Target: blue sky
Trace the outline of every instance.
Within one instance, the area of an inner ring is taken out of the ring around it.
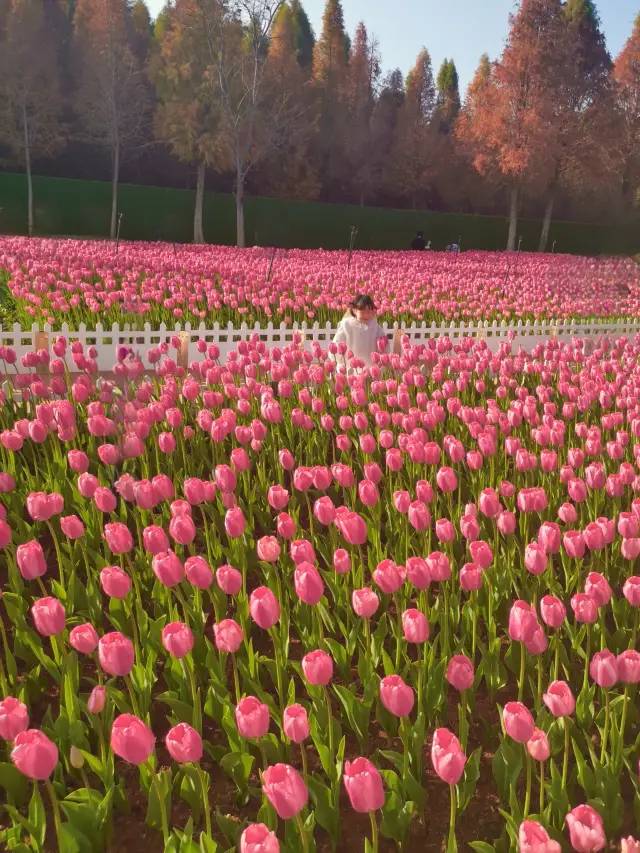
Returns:
[[[364,20],[370,35],[375,35],[380,45],[384,71],[399,66],[404,74],[412,65],[420,49],[424,46],[430,51],[435,73],[444,58],[453,58],[457,65],[463,94],[473,74],[482,53],[486,51],[493,60],[500,55],[508,30],[508,16],[516,6],[515,0],[342,0],[347,29],[352,35],[359,20]],[[614,57],[619,53],[631,32],[634,20],[640,11],[640,0],[596,0],[609,50]],[[317,35],[320,29],[325,0],[303,0],[303,5],[307,12]],[[146,0],[154,16],[164,4],[165,0]]]

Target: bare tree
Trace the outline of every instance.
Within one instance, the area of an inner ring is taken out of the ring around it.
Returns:
[[[183,25],[198,31],[206,46],[210,71],[209,79],[213,100],[218,103],[232,154],[235,182],[237,245],[243,247],[245,243],[244,200],[246,178],[251,169],[272,151],[283,146],[305,126],[309,106],[300,98],[301,92],[281,87],[282,75],[270,73],[269,40],[274,18],[285,0],[196,0],[183,9]]]
[[[102,145],[110,151],[112,166],[112,202],[110,232],[112,240],[116,235],[119,175],[123,159],[127,151],[140,146],[143,142],[148,121],[145,79],[128,39],[127,24],[128,9],[126,3],[115,0],[107,0],[93,4],[88,0],[86,14],[81,14],[76,25],[76,41],[80,63],[80,84],[76,96],[75,107],[82,124],[82,136],[86,141]]]
[[[46,27],[42,0],[17,0],[7,16],[6,34],[0,59],[0,140],[4,141],[26,172],[28,196],[28,232],[31,237],[34,229],[32,162],[34,158],[47,158],[56,154],[65,141],[60,116],[62,107],[57,60],[54,46]]]

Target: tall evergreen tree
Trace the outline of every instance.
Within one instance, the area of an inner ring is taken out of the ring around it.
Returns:
[[[351,51],[343,92],[346,116],[345,131],[345,153],[352,186],[360,203],[364,204],[365,195],[371,193],[373,184],[371,165],[371,124],[375,97],[380,71],[380,57],[375,39],[370,42],[365,24],[361,22],[357,28]]]
[[[628,204],[638,205],[640,201],[640,13],[635,21],[632,33],[615,61],[613,76],[615,83],[615,98],[622,125],[621,154],[621,173],[623,199]]]
[[[344,15],[341,0],[327,0],[323,15],[321,35],[314,47],[313,76],[317,84],[328,90],[337,89],[340,78],[346,67],[348,52],[344,21]]]
[[[344,142],[343,130],[345,123],[344,105],[342,98],[342,91],[347,69],[347,46],[342,5],[340,0],[327,0],[323,17],[321,34],[314,48],[313,79],[319,98],[318,133],[316,139],[316,154],[319,165],[321,182],[327,196],[332,197],[343,192],[348,178],[345,167]]]
[[[313,58],[315,42],[315,36],[307,14],[302,5],[301,0],[291,0],[290,7],[293,14],[296,38],[296,53],[299,64],[305,69],[311,69],[313,62]]]
[[[519,197],[524,188],[538,192],[549,183],[554,171],[553,153],[556,145],[554,104],[561,96],[565,69],[571,68],[574,58],[567,46],[567,27],[560,0],[522,0],[518,12],[510,17],[510,34],[500,62],[495,65],[489,81],[481,85],[472,106],[458,126],[458,133],[470,154],[475,167],[481,174],[501,178],[508,186],[510,193],[510,220],[507,249],[515,249]]]
[[[0,56],[0,140],[6,144],[17,162],[25,168],[27,183],[27,214],[29,235],[33,235],[34,223],[32,164],[34,159],[52,157],[62,146],[65,139],[61,122],[62,100],[60,89],[57,49],[47,25],[42,0],[15,0],[5,22],[5,35]]]
[[[194,243],[204,243],[203,218],[203,205],[206,171],[209,166],[221,170],[231,169],[232,161],[221,113],[209,83],[212,71],[209,62],[206,43],[198,30],[189,26],[189,12],[192,0],[178,0],[176,7],[164,12],[168,19],[161,38],[157,39],[158,49],[150,64],[150,75],[155,85],[158,102],[155,119],[156,136],[168,143],[178,159],[197,168],[196,195],[194,218]]]
[[[423,48],[419,54],[415,64],[408,74],[406,79],[404,103],[399,113],[393,155],[393,163],[398,189],[401,195],[411,199],[412,207],[416,209],[418,198],[424,197],[433,176],[434,152],[434,125],[433,120],[436,108],[436,92],[430,56],[427,50]]]
[[[78,85],[75,102],[82,137],[86,140],[102,146],[110,153],[112,168],[112,203],[110,233],[112,240],[116,235],[119,176],[124,156],[140,144],[144,138],[147,121],[148,93],[145,76],[131,44],[131,29],[130,8],[126,0],[78,0],[74,20],[74,39],[78,68]]]
[[[453,59],[449,60],[445,59],[440,68],[437,79],[437,100],[438,116],[441,131],[448,132],[458,115],[460,108],[459,80],[457,70]]]

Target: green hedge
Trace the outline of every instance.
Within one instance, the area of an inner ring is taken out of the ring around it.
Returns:
[[[359,227],[356,246],[365,249],[406,249],[417,229],[422,230],[437,250],[461,237],[463,249],[503,250],[506,244],[508,224],[505,218],[473,215],[407,211],[249,197],[245,204],[247,245],[332,249],[348,247],[351,225]],[[111,185],[105,182],[81,181],[36,176],[34,182],[35,229],[38,235],[108,237],[111,203]],[[192,236],[195,191],[121,184],[118,209],[123,213],[121,238],[131,240],[154,240],[160,237],[168,241],[189,242]],[[555,240],[557,252],[581,254],[629,254],[637,252],[640,246],[634,229],[555,221],[550,230],[549,249]],[[26,183],[25,175],[2,173],[0,177],[0,233],[26,234],[27,218]],[[232,196],[206,193],[204,207],[204,237],[210,243],[235,244],[235,205]],[[540,221],[520,220],[519,227],[523,250],[537,250],[541,226]]]

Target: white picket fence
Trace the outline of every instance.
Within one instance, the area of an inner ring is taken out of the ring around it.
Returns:
[[[146,323],[140,331],[116,324],[106,330],[98,323],[96,330],[87,330],[83,323],[76,331],[65,325],[53,332],[49,326],[42,328],[34,324],[31,330],[22,330],[17,323],[11,330],[0,327],[0,345],[14,348],[18,356],[17,370],[26,371],[20,364],[20,358],[28,352],[48,347],[52,357],[51,346],[57,335],[64,335],[69,342],[81,341],[84,347],[96,347],[98,368],[102,371],[109,371],[114,365],[116,345],[123,344],[130,346],[145,360],[149,350],[177,335],[182,342],[181,361],[186,364],[203,360],[206,356],[198,352],[196,344],[202,339],[219,347],[222,361],[238,342],[257,334],[269,347],[284,347],[290,344],[295,333],[299,333],[307,350],[316,341],[325,349],[336,333],[336,329],[328,323],[324,326],[306,323],[274,326],[270,321],[266,326],[242,324],[238,329],[230,323],[225,327],[215,323],[208,329],[203,322],[195,328],[188,323],[168,329],[164,323],[156,330]],[[574,320],[508,324],[485,321],[477,324],[413,324],[402,328],[397,324],[383,324],[384,332],[392,339],[398,328],[415,344],[424,343],[432,338],[447,336],[455,342],[465,337],[485,339],[491,350],[496,351],[502,341],[508,340],[511,332],[513,352],[522,347],[529,352],[541,341],[553,337],[565,342],[580,338],[595,340],[603,336],[619,337],[640,335],[640,319],[630,318],[616,321]]]

